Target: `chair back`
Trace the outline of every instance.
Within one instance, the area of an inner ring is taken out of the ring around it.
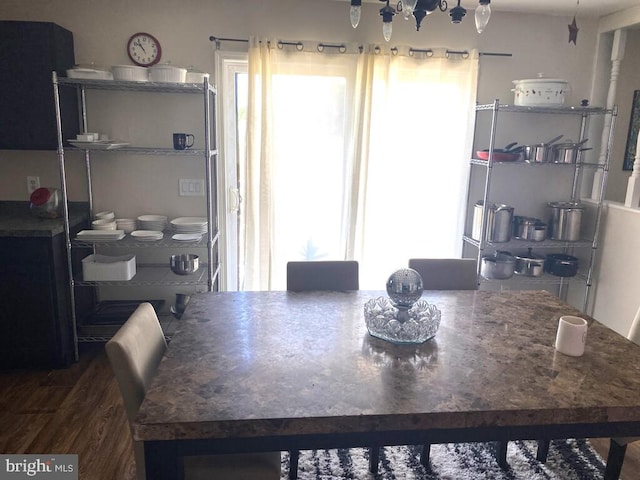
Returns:
[[[309,291],[313,290],[340,291],[359,290],[359,267],[357,261],[293,261],[287,263],[287,291]]]
[[[133,421],[144,398],[147,389],[166,350],[167,346],[159,320],[152,305],[146,302],[140,304],[134,312],[124,324],[106,344],[105,349],[119,387],[122,396],[129,421]]]
[[[631,326],[631,327],[627,336],[629,340],[633,341],[635,343],[640,345],[640,307],[639,307]]]
[[[477,267],[476,259],[464,258],[450,258],[445,259],[437,258],[431,259],[409,259],[409,267],[417,271],[422,277],[424,290],[478,290]]]

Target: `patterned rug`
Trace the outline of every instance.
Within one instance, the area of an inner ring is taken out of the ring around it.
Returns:
[[[507,460],[511,468],[503,471],[496,462],[491,445],[486,443],[440,444],[431,446],[431,472],[427,471],[419,462],[421,447],[417,446],[386,447],[380,451],[379,472],[375,475],[368,472],[368,450],[363,448],[300,451],[298,478],[304,480],[350,479],[357,480],[552,480],[597,480],[603,478],[605,462],[590,445],[587,440],[553,440],[545,464],[536,461],[537,441],[511,441],[508,445]],[[284,454],[282,464],[282,479],[288,479],[289,467],[288,454]]]

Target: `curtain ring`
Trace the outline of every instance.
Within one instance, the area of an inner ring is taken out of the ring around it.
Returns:
[[[343,54],[346,53],[347,49],[345,45],[340,45],[338,49],[339,53]]]
[[[470,55],[468,51],[466,51],[462,54],[462,58],[464,59],[468,59]]]
[[[297,42],[295,47],[297,51],[303,51],[304,47],[303,43],[301,42]]]
[[[399,52],[397,47],[392,47],[390,50],[392,54],[392,55],[397,56]]]
[[[409,55],[409,56],[413,57],[415,54],[415,50],[412,48],[410,48],[408,53]]]
[[[359,45],[358,47],[359,53],[363,53],[364,49],[363,45]]]
[[[283,45],[282,41],[278,41],[277,44],[277,48],[282,50],[284,47],[284,43]]]
[[[319,52],[323,52],[324,50],[324,44],[320,43],[317,46],[318,53]]]
[[[374,52],[375,54],[379,54],[381,53],[381,49],[377,44],[374,48]]]
[[[425,53],[427,57],[433,57],[434,53],[434,51],[430,49],[425,52]]]

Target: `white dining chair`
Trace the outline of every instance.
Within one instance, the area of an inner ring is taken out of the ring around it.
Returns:
[[[144,398],[147,389],[167,348],[163,331],[153,306],[146,302],[140,304],[134,312],[117,332],[106,344],[105,349],[122,396],[130,427]],[[280,462],[280,452],[269,452],[252,454],[232,454],[188,457],[184,459],[185,480],[215,479],[234,480],[279,480],[281,471]],[[145,480],[144,448],[142,442],[136,441],[132,438],[136,468],[136,479]]]
[[[628,444],[640,440],[640,437],[616,437],[610,439],[610,443],[605,472],[604,480],[617,480],[620,475]],[[628,333],[627,338],[640,346],[640,307],[639,307]]]
[[[346,291],[359,290],[359,265],[357,261],[288,261],[286,274],[287,286],[287,291],[295,292],[312,291]],[[297,480],[299,450],[291,450],[289,454],[290,459],[289,480]]]

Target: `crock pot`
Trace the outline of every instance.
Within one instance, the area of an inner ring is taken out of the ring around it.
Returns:
[[[562,106],[565,102],[565,94],[569,89],[568,82],[563,79],[545,78],[543,74],[539,74],[538,78],[515,80],[513,82],[515,86],[514,90],[514,104],[517,106]]]

